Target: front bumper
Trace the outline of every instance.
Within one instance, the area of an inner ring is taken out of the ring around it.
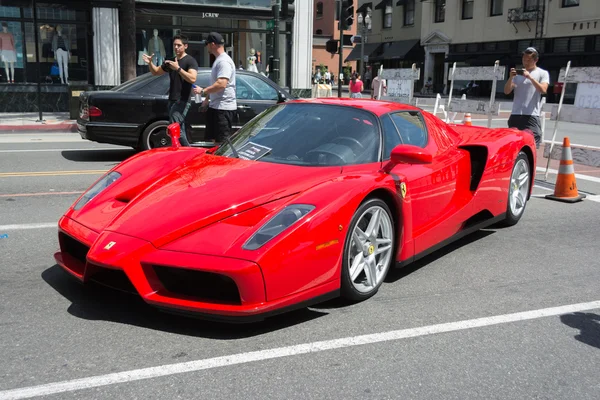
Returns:
[[[282,301],[266,303],[265,285],[261,269],[256,263],[244,260],[215,256],[168,251],[157,249],[149,242],[133,237],[106,231],[99,234],[66,216],[59,221],[59,233],[60,251],[55,254],[56,263],[81,282],[97,281],[105,285],[137,293],[148,303],[166,311],[209,317],[246,320],[261,319],[263,315],[281,307]]]

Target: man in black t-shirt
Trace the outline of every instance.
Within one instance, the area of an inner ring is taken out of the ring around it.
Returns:
[[[173,45],[176,56],[174,60],[166,60],[160,67],[153,64],[153,55],[143,55],[144,61],[149,65],[149,69],[152,75],[161,75],[169,72],[170,80],[169,97],[168,108],[170,123],[177,122],[181,124],[181,136],[180,141],[183,146],[190,146],[185,129],[185,118],[191,105],[190,97],[192,85],[196,80],[198,65],[195,59],[192,56],[185,54],[188,47],[188,38],[182,35],[178,35],[173,38]]]

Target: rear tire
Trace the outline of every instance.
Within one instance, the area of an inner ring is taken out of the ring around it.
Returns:
[[[147,126],[143,133],[138,147],[140,151],[148,150],[154,148],[171,146],[171,139],[167,133],[168,121],[157,121]]]
[[[351,221],[345,241],[341,275],[341,294],[344,299],[354,302],[365,300],[375,295],[382,284],[389,269],[395,258],[394,250],[395,240],[394,221],[388,206],[385,202],[377,198],[372,198],[362,203],[355,213]]]
[[[530,189],[531,181],[531,172],[528,157],[522,150],[518,155],[512,170],[509,186],[506,216],[505,220],[501,224],[505,226],[512,226],[518,223],[524,212],[526,207]]]

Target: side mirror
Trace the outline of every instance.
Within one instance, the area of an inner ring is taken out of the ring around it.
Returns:
[[[171,124],[167,126],[167,132],[171,139],[172,145],[173,148],[177,148],[181,147],[180,140],[181,132],[181,128],[179,123],[176,122]]]
[[[390,160],[384,167],[384,172],[389,172],[395,165],[403,163],[410,164],[431,164],[433,160],[433,155],[426,150],[420,147],[412,145],[401,144],[397,146],[392,150]]]
[[[278,103],[281,103],[287,101],[287,97],[284,93],[280,92],[278,92]]]

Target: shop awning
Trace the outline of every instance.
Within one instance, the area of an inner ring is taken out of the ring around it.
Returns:
[[[375,9],[379,10],[380,9],[384,9],[387,5],[391,6],[391,0],[383,0],[375,6]]]
[[[412,39],[408,40],[391,42],[384,50],[383,54],[378,58],[387,59],[402,59],[406,58],[406,55],[421,41],[418,39]]]
[[[469,59],[476,57],[476,54],[460,53],[454,53],[456,54],[448,53],[445,59],[445,62],[463,62]]]
[[[364,55],[370,57],[373,52],[374,54],[383,43],[364,43]],[[361,56],[361,48],[362,44],[357,44],[353,49],[344,62],[359,60]]]
[[[371,8],[372,10],[372,2],[368,2],[363,4],[356,10],[356,14],[366,13],[367,12],[367,8]]]

